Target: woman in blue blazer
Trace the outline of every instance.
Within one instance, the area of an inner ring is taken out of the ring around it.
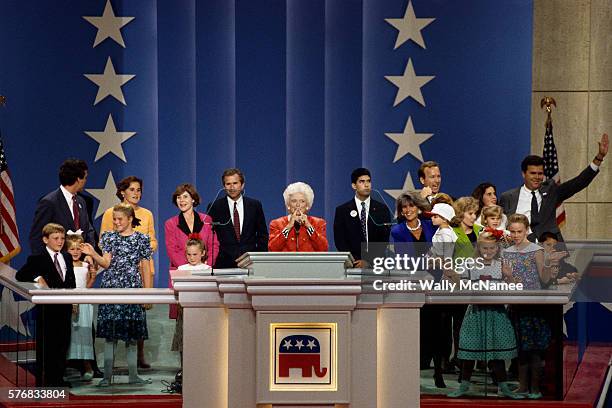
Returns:
[[[397,220],[398,223],[391,228],[391,240],[397,253],[407,253],[412,256],[419,256],[426,252],[426,248],[422,253],[420,246],[408,245],[401,245],[401,243],[416,243],[420,242],[424,243],[431,242],[432,237],[437,229],[432,223],[430,219],[424,217],[423,213],[430,210],[430,204],[416,192],[409,191],[404,193],[399,196],[396,202]],[[421,247],[425,248],[426,244]]]

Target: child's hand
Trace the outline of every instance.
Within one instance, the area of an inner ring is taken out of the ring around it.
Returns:
[[[80,246],[81,251],[82,249],[83,254],[93,256],[95,252],[95,251],[92,245],[88,243],[82,243]]]
[[[78,315],[79,309],[79,305],[77,304],[73,304],[72,307],[72,314],[76,316]]]
[[[40,289],[45,289],[49,288],[48,284],[47,283],[43,277],[41,277],[35,282],[35,286]]]
[[[502,262],[502,275],[507,278],[510,279],[512,278],[512,268],[511,261],[507,259],[503,259]]]
[[[144,304],[142,305],[145,310],[151,310],[153,306],[152,304]]]

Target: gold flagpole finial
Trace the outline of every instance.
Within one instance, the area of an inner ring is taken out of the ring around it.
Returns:
[[[551,97],[544,97],[541,101],[541,108],[543,109],[545,108],[548,114],[549,113],[552,111],[552,106],[555,106],[556,108],[556,101]]]
[[[6,102],[7,98],[5,96],[1,95],[0,96],[0,106],[5,106],[6,104]]]
[[[552,110],[552,106],[556,106],[556,101],[551,97],[544,97],[541,101],[541,108],[546,110],[547,114],[546,126],[548,127],[552,122],[551,115]]]

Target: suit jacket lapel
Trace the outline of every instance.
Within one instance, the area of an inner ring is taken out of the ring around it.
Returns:
[[[242,230],[241,235],[248,235],[248,231],[250,231],[251,225],[253,221],[254,216],[252,212],[253,208],[243,195],[243,219],[240,220],[242,224]],[[229,212],[229,207],[228,210]]]
[[[64,225],[69,227],[67,228],[73,231],[77,231],[76,230],[72,214],[65,199],[62,191],[58,188],[57,200],[57,204],[64,218]]]
[[[49,276],[45,278],[49,287],[53,288],[62,287],[62,279],[57,270],[54,263],[53,258],[49,254],[46,249],[43,255],[45,257],[45,261],[48,265],[49,270],[50,274]]]
[[[374,200],[371,199],[370,203],[369,214],[368,221],[367,219],[368,227],[369,231],[371,231],[379,225],[375,224],[380,222],[376,216],[378,212],[379,208]]]
[[[510,210],[509,214],[513,214],[516,213],[516,209],[517,209],[520,192],[520,187],[512,191],[511,196],[510,205]]]
[[[350,203],[349,209],[348,212],[348,216],[350,220],[350,226],[351,224],[353,230],[352,234],[358,234],[357,236],[359,237],[359,241],[361,241],[361,230],[360,213],[360,209],[358,208],[356,203],[354,199],[352,199]],[[353,218],[350,213],[353,211],[356,211],[357,215]],[[350,236],[349,239],[353,239]]]

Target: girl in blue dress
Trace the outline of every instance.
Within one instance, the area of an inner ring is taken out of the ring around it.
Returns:
[[[105,232],[100,239],[100,245],[103,252],[102,256],[96,253],[92,246],[88,244],[83,244],[83,253],[92,256],[97,263],[105,269],[100,288],[147,288],[152,287],[148,261],[151,257],[150,236],[134,231],[134,227],[139,225],[139,220],[135,217],[134,208],[126,204],[118,204],[113,209],[113,219],[114,231]],[[114,352],[118,340],[124,341],[126,345],[129,376],[129,384],[146,384],[152,381],[139,378],[137,370],[137,341],[148,338],[145,310],[151,305],[129,304],[101,304],[98,309],[97,326],[97,337],[105,338],[104,377],[98,385],[103,387],[111,385],[114,360]]]
[[[513,305],[512,312],[518,342],[519,372],[519,380],[520,384],[517,393],[525,396],[530,399],[539,399],[543,396],[540,390],[540,380],[543,363],[543,355],[550,343],[551,337],[551,330],[545,316],[537,305]],[[519,214],[513,214],[508,219],[508,228],[514,245],[504,250],[502,258],[502,270],[505,275],[511,275],[511,279],[515,282],[521,282],[526,290],[542,290],[542,284],[548,284],[552,277],[553,270],[558,264],[558,260],[550,265],[544,265],[544,256],[542,247],[527,240],[529,221],[526,216]]]

